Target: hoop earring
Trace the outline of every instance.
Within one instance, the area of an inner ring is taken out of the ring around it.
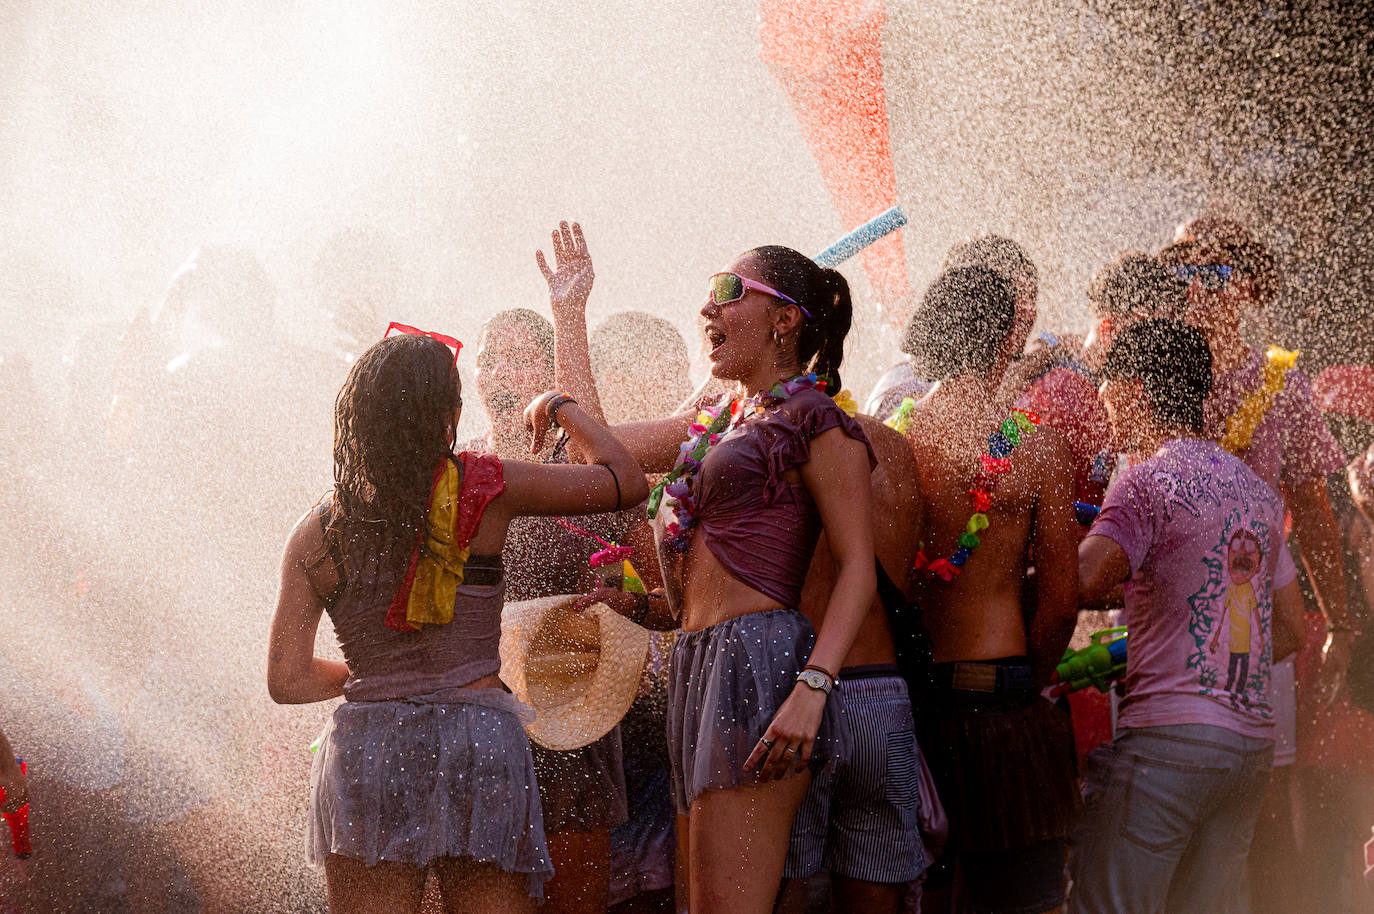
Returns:
[[[772,342],[774,346],[780,349],[782,344],[781,338],[776,328],[772,330]]]

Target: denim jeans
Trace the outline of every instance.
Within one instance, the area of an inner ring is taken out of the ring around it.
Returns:
[[[1073,881],[1069,910],[1074,914],[1097,912],[1245,912],[1248,908],[1244,867],[1273,760],[1273,740],[1250,738],[1221,727],[1190,725],[1124,729],[1111,744],[1099,747],[1089,755],[1084,785],[1087,808],[1072,836],[1070,862]]]

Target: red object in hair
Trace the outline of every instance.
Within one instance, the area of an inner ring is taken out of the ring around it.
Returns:
[[[463,344],[455,338],[447,335],[435,332],[422,330],[414,327],[396,322],[390,322],[384,335],[384,339],[391,336],[394,331],[401,334],[427,336],[443,344],[452,350],[455,365]]]
[[[913,565],[913,569],[920,570],[926,567],[929,563],[929,561],[923,550],[918,550],[915,557]]]

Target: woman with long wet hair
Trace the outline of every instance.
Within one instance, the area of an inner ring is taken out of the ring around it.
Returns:
[[[331,912],[418,911],[427,871],[435,870],[448,911],[532,911],[550,870],[531,758],[521,716],[528,711],[500,687],[498,648],[504,587],[500,552],[512,517],[533,514],[578,514],[614,510],[644,499],[648,483],[627,450],[568,396],[547,392],[526,408],[526,426],[537,449],[553,424],[561,427],[588,465],[540,465],[452,451],[462,405],[456,340],[407,328],[367,349],[353,367],[336,401],[335,491],[298,523],[287,544],[270,640],[267,679],[272,699],[285,704],[347,698],[332,714],[312,767],[307,857],[325,870]],[[319,619],[329,613],[345,662],[313,656]]]
[[[587,599],[603,600],[633,620],[656,628],[680,628],[670,659],[668,733],[676,805],[687,825],[689,903],[692,912],[769,912],[779,887],[793,819],[811,780],[810,768],[839,746],[837,675],[876,591],[869,479],[875,458],[861,429],[831,398],[840,391],[839,369],[853,310],[844,277],[787,247],[768,246],[745,252],[727,270],[711,277],[703,309],[712,375],[734,389],[717,403],[666,419],[619,426],[614,430],[648,472],[668,473],[650,498],[667,585],[665,595],[638,596],[600,590]],[[578,301],[554,295],[558,382],[593,399]],[[836,564],[836,583],[819,634],[796,608],[820,530],[825,529]],[[560,270],[588,257],[580,227],[564,225],[553,239]]]

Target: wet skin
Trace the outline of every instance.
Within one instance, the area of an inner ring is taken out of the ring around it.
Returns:
[[[1011,472],[998,478],[987,515],[990,526],[979,534],[981,542],[956,578],[949,582],[918,576],[917,595],[934,642],[936,662],[985,659],[1030,654],[1042,677],[1047,678],[1072,634],[1077,609],[1076,550],[1078,536],[1071,500],[1073,466],[1067,443],[1057,431],[1042,426],[1011,453]],[[931,559],[950,556],[972,512],[969,493],[989,433],[1007,417],[990,396],[978,392],[976,384],[961,381],[963,388],[939,386],[921,401],[907,438],[919,468],[925,553]],[[1031,549],[1035,555],[1038,608],[1029,629],[1023,615],[1022,595]]]

